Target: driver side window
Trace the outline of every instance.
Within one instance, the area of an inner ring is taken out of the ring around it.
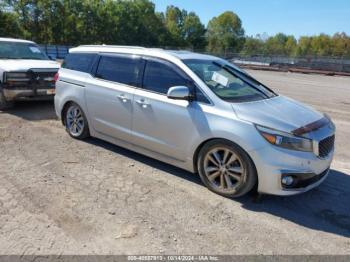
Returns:
[[[149,60],[146,65],[145,74],[144,72],[143,88],[154,92],[163,94],[167,94],[169,88],[175,86],[188,86],[189,81],[180,74],[170,63],[163,61],[157,61]]]
[[[143,88],[154,92],[166,95],[170,87],[177,86],[186,86],[190,88],[195,88],[196,97],[196,101],[209,104],[209,101],[199,88],[195,87],[191,80],[188,79],[181,70],[177,68],[172,64],[166,61],[149,60],[147,61],[143,80]]]

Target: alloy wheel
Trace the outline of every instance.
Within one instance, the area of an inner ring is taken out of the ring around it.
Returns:
[[[242,162],[241,158],[232,150],[222,147],[218,147],[211,150],[205,155],[204,162],[204,172],[210,184],[217,190],[223,193],[230,193],[235,192],[238,187],[244,182],[245,178],[245,169]]]
[[[66,124],[67,128],[72,136],[77,137],[81,135],[83,133],[85,124],[84,122],[84,118],[80,108],[74,105],[71,105],[67,111],[66,118]]]

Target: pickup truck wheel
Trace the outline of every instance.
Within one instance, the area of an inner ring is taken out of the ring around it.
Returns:
[[[67,107],[64,117],[64,122],[66,129],[66,130],[71,137],[78,139],[84,139],[90,136],[89,131],[87,120],[83,111],[80,107],[80,106],[74,103],[70,103]]]
[[[246,152],[239,146],[229,141],[221,139],[215,139],[205,144],[199,153],[198,163],[198,169],[201,180],[207,186],[209,190],[226,197],[234,198],[242,196],[252,190],[257,183],[257,173],[254,164]]]
[[[7,101],[0,87],[0,110],[6,110],[12,108],[14,104],[12,101]]]

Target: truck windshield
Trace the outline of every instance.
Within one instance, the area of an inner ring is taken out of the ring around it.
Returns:
[[[271,90],[243,71],[237,68],[224,60],[184,59],[183,62],[206,83],[209,88],[219,97],[224,100],[230,102],[247,102],[266,99],[276,96],[276,94]]]
[[[11,42],[5,41],[0,41],[0,59],[25,59],[44,60],[48,60],[48,58],[40,49],[37,45],[30,43]]]

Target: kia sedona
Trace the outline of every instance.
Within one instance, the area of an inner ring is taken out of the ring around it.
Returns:
[[[71,49],[57,75],[55,102],[55,110],[70,136],[77,139],[83,139],[89,136],[95,137],[198,174],[203,182],[211,191],[227,197],[238,197],[246,194],[254,189],[261,193],[280,195],[291,195],[307,191],[319,185],[328,175],[334,152],[335,127],[329,117],[299,102],[278,94],[235,65],[217,57],[190,52],[125,46],[82,46]]]

